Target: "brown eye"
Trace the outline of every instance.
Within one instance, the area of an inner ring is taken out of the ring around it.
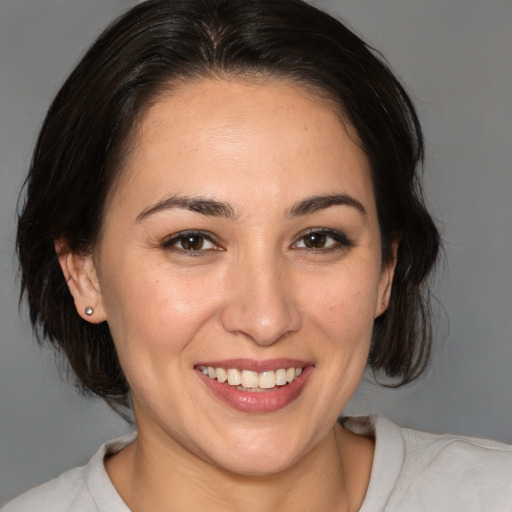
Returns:
[[[180,244],[183,249],[189,251],[194,251],[202,249],[205,241],[203,236],[197,235],[189,235],[181,237],[176,244]]]
[[[311,233],[303,237],[305,247],[315,249],[319,249],[324,248],[328,236],[324,233]]]
[[[322,251],[326,251],[340,249],[348,247],[353,247],[354,245],[347,237],[344,233],[336,230],[322,230],[312,230],[303,234],[297,240],[292,246],[296,249],[302,249]]]
[[[163,242],[162,246],[164,249],[177,250],[190,253],[204,251],[214,249],[219,249],[207,234],[192,232],[181,232]]]

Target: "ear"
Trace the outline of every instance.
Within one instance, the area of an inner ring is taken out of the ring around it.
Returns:
[[[397,238],[392,244],[391,251],[392,249],[392,258],[387,264],[382,266],[381,274],[379,284],[378,298],[375,315],[376,318],[385,312],[389,304],[393,280],[397,259],[397,254],[399,242]]]
[[[106,315],[103,304],[101,289],[98,276],[92,254],[84,255],[71,252],[64,240],[57,240],[55,243],[55,248],[60,266],[65,278],[70,292],[74,299],[74,304],[79,315],[85,320],[91,323],[99,323],[106,320]],[[92,308],[92,315],[86,315],[86,309]]]

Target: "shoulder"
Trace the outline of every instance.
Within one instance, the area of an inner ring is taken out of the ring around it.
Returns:
[[[403,493],[415,498],[418,502],[425,500],[427,493],[433,503],[440,503],[444,500],[451,499],[466,511],[474,510],[499,511],[510,510],[512,499],[512,446],[489,440],[453,435],[435,435],[408,429],[401,429],[406,449],[403,470],[398,483]]]
[[[0,512],[130,512],[113,486],[105,470],[103,462],[106,455],[118,451],[135,439],[135,433],[111,441],[104,444],[85,466],[77,467],[62,474],[56,478],[32,489],[17,497],[2,508]]]
[[[457,435],[441,434],[432,434],[401,427],[400,432],[404,439],[407,451],[407,462],[421,469],[425,469],[438,466],[447,472],[459,469],[465,473],[479,471],[496,471],[500,468],[512,470],[512,446],[491,440]]]
[[[85,466],[70,470],[66,472],[54,479],[32,489],[19,496],[2,508],[0,512],[26,512],[30,511],[39,512],[61,512],[75,510],[72,503],[84,495],[85,475]],[[89,508],[82,508],[85,512]]]
[[[512,446],[490,440],[454,435],[439,435],[399,427],[385,418],[375,416],[367,418],[344,419],[344,426],[358,433],[376,436],[376,447],[371,479],[367,495],[369,501],[375,499],[381,507],[376,510],[416,511],[439,510],[492,511],[501,512],[512,509]],[[387,504],[385,508],[381,508],[383,503]]]

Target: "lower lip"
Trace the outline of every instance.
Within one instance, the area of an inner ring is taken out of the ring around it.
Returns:
[[[236,410],[249,413],[266,413],[276,411],[285,407],[296,399],[301,393],[309,377],[313,371],[313,366],[306,366],[301,375],[292,382],[285,385],[277,387],[271,390],[258,392],[242,391],[226,383],[221,383],[204,375],[199,369],[195,371],[213,394],[222,401]]]

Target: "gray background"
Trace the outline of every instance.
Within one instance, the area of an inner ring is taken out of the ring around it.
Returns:
[[[470,434],[512,442],[512,272],[512,171],[512,2],[508,0],[326,0],[315,2],[344,19],[378,49],[383,52],[414,98],[425,128],[427,146],[426,189],[435,216],[442,221],[447,257],[446,269],[438,279],[437,294],[447,313],[441,315],[436,352],[429,375],[417,384],[402,390],[386,390],[364,381],[346,412],[354,414],[380,411],[401,424],[432,431]],[[134,4],[136,0],[0,0],[0,436],[0,504],[26,489],[86,461],[103,441],[131,429],[101,402],[80,397],[57,374],[51,353],[34,344],[25,311],[18,316],[16,270],[13,254],[16,198],[29,164],[30,155],[40,123],[53,95],[86,47],[113,16]]]

